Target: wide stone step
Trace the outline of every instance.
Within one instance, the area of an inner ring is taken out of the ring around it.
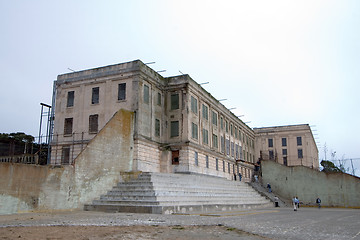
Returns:
[[[270,202],[245,183],[241,182],[230,181],[222,178],[193,174],[174,174],[152,173],[142,173],[135,179],[125,182],[119,183],[110,190],[92,203],[84,206],[84,210],[94,210],[115,212],[119,211],[128,212],[161,213],[168,213],[192,211],[196,209],[202,209],[206,211],[210,209],[225,209],[251,207],[267,206]]]

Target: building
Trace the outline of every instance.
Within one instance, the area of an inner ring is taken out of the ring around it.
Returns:
[[[278,163],[288,166],[304,166],[316,169],[319,169],[318,151],[310,126],[307,124],[303,124],[299,125],[279,126],[274,127],[254,128],[255,136],[255,158],[261,160],[272,160]]]
[[[183,75],[165,78],[140,61],[141,60],[59,75],[54,84],[54,96],[55,102],[53,135],[51,145],[51,164],[56,165],[73,164],[79,154],[87,145],[121,108],[135,113],[133,140],[133,146],[129,150],[133,158],[132,171],[155,172],[176,172],[199,173],[233,179],[241,175],[245,181],[249,181],[253,173],[255,160],[255,132],[205,90],[188,75]]]

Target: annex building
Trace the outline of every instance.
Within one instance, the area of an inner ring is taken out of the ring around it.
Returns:
[[[198,173],[230,179],[236,179],[240,173],[244,181],[249,181],[253,175],[254,165],[258,158],[255,153],[255,134],[253,130],[237,117],[188,75],[182,75],[171,77],[163,77],[138,59],[130,62],[59,75],[54,84],[56,89],[54,117],[54,126],[51,145],[51,165],[58,165],[74,164],[78,155],[84,150],[89,143],[119,110],[123,109],[134,113],[133,126],[130,133],[133,137],[133,142],[126,150],[130,159],[119,159],[119,161],[130,161],[127,171],[157,172],[170,173]],[[104,145],[103,154],[111,154]],[[98,159],[100,165],[102,160],[100,155]]]
[[[286,166],[304,166],[318,170],[319,170],[318,150],[310,126],[307,124],[302,124],[300,125],[294,125],[270,127],[258,128],[254,128],[255,136],[255,155],[256,159],[265,160],[271,160]]]

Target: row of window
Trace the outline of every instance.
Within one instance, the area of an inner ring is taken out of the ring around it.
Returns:
[[[252,147],[254,147],[254,141],[247,136],[246,134],[242,134],[241,129],[240,127],[237,127],[230,123],[222,117],[220,117],[220,128],[221,130],[225,130],[226,134],[230,132],[230,135],[241,141],[242,140],[244,144],[245,142]],[[193,96],[191,96],[191,105],[190,103],[191,112],[195,114],[196,115],[198,115],[198,100]],[[209,109],[207,105],[203,104],[202,105],[202,118],[208,121],[209,119]],[[213,125],[218,126],[218,115],[215,111],[211,111],[211,121]]]
[[[270,160],[274,160],[275,159],[274,152],[273,150],[269,150],[269,158]],[[303,158],[303,151],[302,149],[298,149],[298,158],[301,159]],[[282,154],[284,157],[287,156],[287,149],[282,149]]]
[[[297,146],[302,146],[302,138],[303,137],[299,136],[297,138]],[[268,140],[268,147],[271,148],[273,147],[273,140],[274,139],[270,138]],[[285,147],[287,146],[287,138],[282,138],[282,146]]]
[[[94,114],[89,116],[89,133],[97,133],[98,131],[98,114]],[[65,118],[64,125],[64,135],[67,136],[72,135],[73,131],[73,118]]]
[[[126,83],[120,83],[122,84],[118,84],[118,101],[126,100]],[[96,87],[92,88],[91,104],[99,104],[100,100],[99,95],[100,91],[100,87]],[[75,91],[68,91],[67,94],[67,107],[73,107],[75,102]]]

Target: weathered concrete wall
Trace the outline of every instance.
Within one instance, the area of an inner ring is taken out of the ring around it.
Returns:
[[[132,160],[133,158],[133,136],[134,116],[132,112],[120,110],[113,117],[99,133],[78,156],[75,161],[75,165],[57,167],[3,163],[0,164],[0,178],[2,185],[0,189],[0,214],[6,214],[24,211],[36,211],[81,208],[85,203],[89,203],[100,195],[104,193],[119,181],[121,172],[129,172],[133,170]]]
[[[262,178],[263,184],[270,183],[274,193],[285,199],[290,199],[294,196],[298,196],[301,202],[307,205],[315,205],[315,201],[317,197],[320,197],[323,206],[356,207],[360,207],[360,179],[347,174],[339,173],[326,173],[317,171],[303,166],[289,167],[270,161],[262,161],[261,165],[262,169]]]

